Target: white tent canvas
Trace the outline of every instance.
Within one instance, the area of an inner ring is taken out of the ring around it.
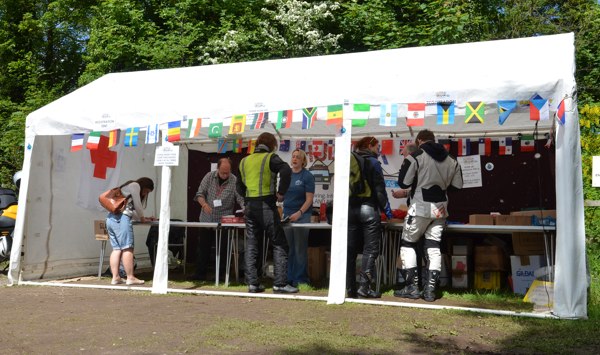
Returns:
[[[199,136],[184,141],[202,150],[215,151],[215,140],[208,137],[211,124],[224,123],[224,138],[241,137],[247,140],[264,131],[274,132],[282,139],[290,137],[335,137],[336,157],[334,224],[332,228],[332,264],[329,303],[342,303],[344,298],[345,251],[347,193],[346,184],[351,136],[360,137],[366,135],[411,137],[421,128],[430,128],[439,137],[515,136],[534,132],[555,134],[556,144],[557,245],[554,314],[564,318],[586,318],[586,278],[581,161],[577,111],[572,96],[576,89],[574,78],[574,34],[564,34],[523,39],[376,51],[361,53],[109,74],[35,111],[27,117],[24,171],[9,277],[11,282],[44,277],[65,277],[95,272],[98,245],[88,239],[92,224],[80,222],[104,218],[102,211],[79,207],[84,199],[79,193],[84,183],[82,164],[88,151],[69,153],[70,134],[139,127],[142,132],[149,124],[159,124],[164,131],[169,121],[203,118]],[[129,179],[147,175],[160,182],[150,209],[165,220],[184,216],[187,168],[184,148],[178,168],[163,167],[161,173],[152,165],[153,147],[142,144],[136,148],[119,148],[120,157],[117,165],[95,189]],[[498,121],[498,100],[516,100],[520,107],[535,95],[549,100],[549,120],[531,121],[529,109],[517,108],[502,125]],[[269,111],[271,122],[259,131],[246,126],[244,133],[226,136],[233,115]],[[157,293],[166,290],[166,238],[168,225],[161,223],[157,273],[154,280]],[[451,101],[455,103],[455,124],[439,126],[436,121],[436,102]],[[407,105],[411,103],[426,103],[425,126],[407,127]],[[485,102],[484,123],[465,123],[466,104],[470,102]],[[364,127],[351,127],[352,106],[356,103],[369,103],[368,124]],[[327,106],[344,103],[344,129],[326,124]],[[398,103],[398,123],[392,127],[379,125],[381,107]],[[302,129],[302,108],[318,107],[318,118],[312,129]],[[293,110],[293,122],[290,128],[274,129],[279,110]],[[566,109],[566,125],[556,125],[554,118],[557,105],[564,99]]]

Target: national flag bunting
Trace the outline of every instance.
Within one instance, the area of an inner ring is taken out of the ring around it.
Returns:
[[[471,154],[470,150],[471,148],[470,139],[466,138],[460,138],[462,139],[458,139],[458,156],[467,156]]]
[[[125,132],[125,140],[124,145],[127,147],[133,147],[137,146],[139,132],[139,128],[137,127],[133,127],[131,128],[127,128]]]
[[[256,140],[254,139],[250,139],[248,143],[247,149],[247,153],[250,154],[254,153],[255,148],[256,144]]]
[[[499,117],[498,122],[502,126],[512,112],[517,106],[517,101],[515,100],[499,100],[497,101]]]
[[[88,139],[86,144],[86,148],[89,150],[97,150],[100,142],[101,131],[93,131],[89,133]]]
[[[560,125],[564,125],[565,124],[566,116],[565,107],[565,103],[564,99],[559,103],[556,114],[558,121]]]
[[[208,138],[217,138],[222,136],[223,124],[222,122],[217,122],[219,123],[211,123],[209,126]]]
[[[437,125],[443,125],[454,124],[455,111],[455,107],[454,102],[437,102]]]
[[[243,142],[241,138],[239,139],[234,139],[232,142],[232,151],[235,153],[241,153],[242,151],[242,146]]]
[[[479,155],[491,156],[491,138],[479,138]]]
[[[109,138],[108,144],[108,148],[110,148],[119,144],[120,134],[120,130],[118,129],[114,129],[109,132],[108,140]]]
[[[168,122],[167,139],[169,142],[173,142],[181,140],[181,120],[177,120],[175,121]]]
[[[304,108],[302,111],[303,114],[302,129],[308,129],[312,128],[317,118],[317,107],[310,107],[308,108]]]
[[[409,103],[407,106],[407,118],[406,122],[407,126],[424,126],[425,110],[425,103]]]
[[[310,150],[315,158],[319,158],[323,157],[324,158],[325,153],[323,147],[324,142],[321,140],[313,140],[311,145],[309,148],[309,152]]]
[[[268,122],[268,112],[262,112],[258,113],[254,113],[252,116],[252,120],[251,129],[260,129],[264,128],[266,123]]]
[[[298,140],[300,141],[296,141],[296,149],[298,149],[302,150],[306,152],[306,141],[302,140]]]
[[[451,139],[438,139],[438,143],[444,146],[445,149],[449,152],[450,152],[451,146]]]
[[[383,155],[389,155],[393,154],[393,145],[394,147],[393,141],[394,143],[393,139],[385,139],[381,140],[381,149],[380,154]]]
[[[352,119],[352,127],[362,127],[366,126],[369,118],[370,110],[370,104],[359,103],[357,104],[353,104]]]
[[[192,138],[198,136],[199,132],[200,132],[202,120],[201,118],[196,118],[198,119],[188,119],[187,138]]]
[[[535,143],[534,136],[532,135],[523,135],[521,138],[521,144],[520,151],[523,152],[531,152],[535,151]]]
[[[326,125],[336,125],[340,126],[342,125],[343,117],[343,105],[339,104],[340,105],[329,105],[327,109],[327,118]]]
[[[465,123],[484,123],[485,108],[485,104],[481,101],[482,102],[467,102],[466,104]]]
[[[399,148],[398,153],[401,155],[406,146],[412,142],[412,140],[408,139],[400,139],[399,142]]]
[[[235,115],[232,117],[229,132],[229,134],[240,134],[244,132],[245,130],[246,120],[246,116],[245,114],[241,114],[239,115]]]
[[[278,119],[276,125],[276,129],[279,130],[282,128],[290,128],[292,123],[293,114],[293,110],[284,110],[282,111],[278,111]]]
[[[537,94],[530,100],[530,120],[549,120],[549,107],[548,100],[543,98]]]
[[[148,125],[146,131],[145,144],[154,144],[158,143],[159,139],[159,131],[158,124],[153,124],[155,125]]]
[[[506,138],[501,138],[499,142],[499,155],[512,155],[512,138],[510,137],[504,137]]]
[[[397,125],[398,109],[398,104],[380,104],[380,119],[379,126],[387,126],[394,127]]]
[[[290,150],[290,146],[291,144],[290,140],[281,140],[280,142],[279,151],[287,152]]]
[[[227,143],[224,138],[219,138],[217,141],[217,153],[219,153],[221,154],[226,152],[227,150]]]
[[[74,152],[82,150],[83,146],[84,134],[82,133],[78,133],[76,134],[72,134],[71,141],[71,147],[70,152]]]

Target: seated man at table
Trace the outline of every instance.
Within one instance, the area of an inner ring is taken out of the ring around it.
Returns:
[[[441,270],[441,257],[440,246],[443,230],[448,213],[448,198],[446,192],[449,188],[461,189],[463,185],[462,173],[460,166],[454,157],[450,156],[444,146],[435,142],[434,133],[426,129],[419,132],[416,138],[416,143],[419,149],[404,160],[400,168],[398,180],[400,187],[406,189],[410,188],[410,204],[403,229],[401,245],[402,272],[407,286],[394,292],[394,296],[413,299],[423,297],[424,301],[432,302],[436,299],[435,293]],[[428,273],[422,296],[419,290],[417,255],[416,249],[418,241],[425,235],[424,245],[426,258],[428,262]]]
[[[199,218],[199,222],[220,222],[222,216],[227,215],[233,215],[236,201],[243,208],[244,202],[242,197],[237,191],[237,177],[231,173],[231,162],[229,158],[225,157],[218,160],[217,165],[217,169],[206,174],[202,180],[194,199],[199,203],[202,209]],[[198,241],[197,267],[195,273],[189,278],[193,280],[206,280],[206,275],[210,254],[211,246],[214,239],[214,231],[210,229],[202,229]]]

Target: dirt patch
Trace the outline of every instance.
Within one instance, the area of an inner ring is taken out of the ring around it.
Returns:
[[[39,286],[0,286],[6,328],[0,334],[2,353],[74,353],[78,352],[112,354],[133,353],[155,354],[176,353],[326,353],[503,353],[512,332],[493,322],[480,322],[489,317],[474,314],[346,303],[340,306],[327,305],[321,301],[307,301],[179,294],[155,295],[147,291],[116,290]],[[171,282],[170,287],[176,286],[189,289],[224,290],[208,283]],[[108,286],[110,279],[89,277],[69,280],[71,284],[91,284]],[[305,292],[326,297],[326,291]],[[0,282],[5,283],[7,278],[1,274]],[[398,300],[386,295],[383,300]],[[437,304],[453,302],[442,299]]]

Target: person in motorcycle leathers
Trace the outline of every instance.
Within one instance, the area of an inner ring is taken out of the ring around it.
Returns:
[[[257,266],[257,260],[259,252],[258,240],[265,232],[273,246],[274,274],[273,293],[296,293],[299,289],[287,284],[287,262],[288,244],[281,223],[281,218],[275,203],[282,202],[291,180],[291,167],[274,152],[277,146],[277,140],[273,134],[265,132],[258,136],[254,153],[242,159],[239,166],[240,177],[237,181],[237,188],[240,195],[244,196],[245,206],[246,239],[245,258],[245,277],[249,292],[253,293],[264,292],[264,287],[259,282]],[[278,174],[279,178],[278,189],[276,187]]]
[[[455,158],[450,155],[443,145],[436,143],[434,133],[428,130],[423,130],[418,133],[416,140],[419,149],[407,157],[403,162],[399,172],[398,182],[401,188],[410,188],[410,204],[403,229],[401,245],[402,272],[406,281],[405,287],[394,292],[394,296],[413,299],[422,297],[425,301],[432,302],[436,299],[435,293],[441,270],[441,257],[440,246],[443,230],[448,213],[448,200],[446,191],[450,188],[462,189],[463,183],[461,168]],[[428,266],[426,281],[422,295],[419,291],[418,269],[416,248],[417,242],[425,235],[424,248]]]
[[[380,298],[381,294],[370,288],[375,274],[376,260],[380,250],[380,241],[382,236],[380,211],[385,211],[387,216],[391,219],[391,210],[389,206],[381,165],[377,158],[379,151],[379,142],[375,137],[369,136],[358,141],[355,146],[355,152],[365,161],[361,173],[368,184],[370,189],[369,196],[350,196],[349,203],[348,228],[347,273],[347,296],[354,299],[357,295],[363,298]],[[358,252],[357,248],[363,241],[362,260],[358,291],[356,287],[356,259]]]

